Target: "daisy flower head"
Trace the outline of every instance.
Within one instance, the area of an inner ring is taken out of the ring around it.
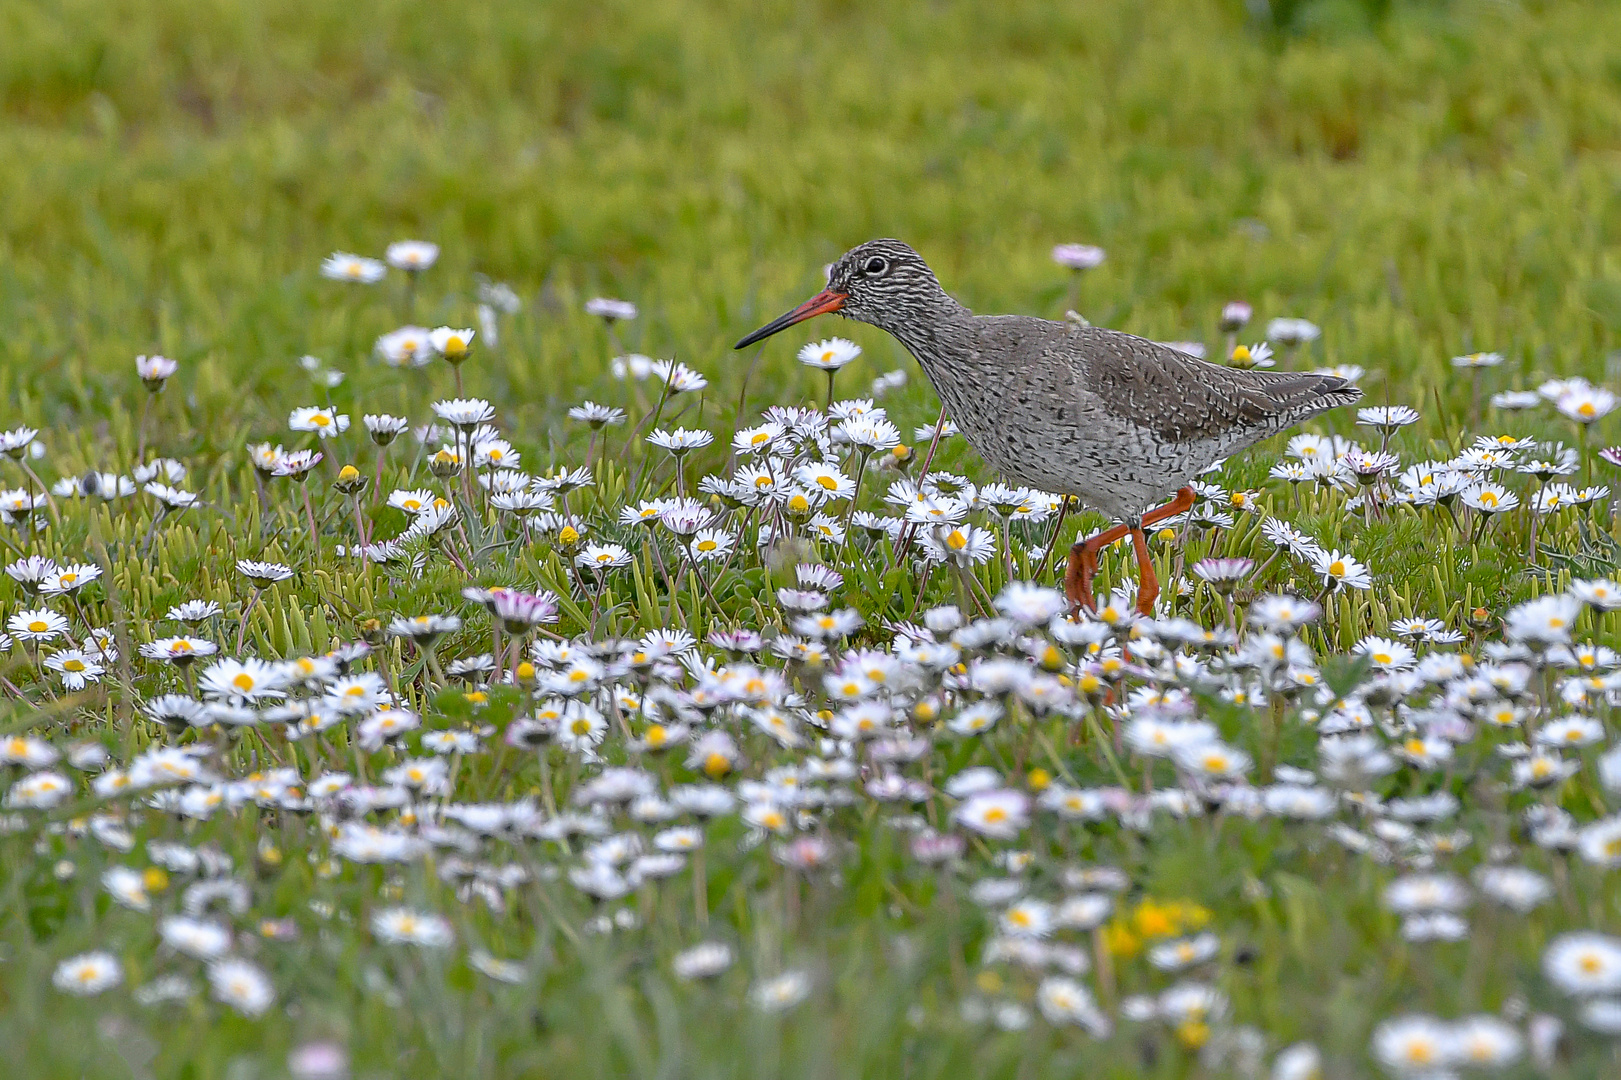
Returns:
[[[149,391],[156,393],[162,389],[167,379],[174,375],[178,368],[177,361],[160,355],[142,355],[137,357],[135,363],[138,376]]]
[[[348,415],[337,413],[334,409],[318,407],[304,407],[293,410],[289,419],[290,430],[315,433],[323,440],[348,430],[350,420]]]
[[[1024,793],[1007,789],[994,789],[972,793],[952,812],[952,820],[962,828],[996,839],[1014,839],[1029,823],[1030,800]]]
[[[1089,270],[1102,264],[1106,258],[1106,250],[1099,246],[1077,243],[1065,243],[1054,246],[1051,252],[1052,260],[1059,265],[1075,271]]]
[[[398,907],[376,911],[371,920],[372,931],[379,941],[392,944],[409,944],[431,948],[445,948],[454,941],[454,932],[448,920],[438,914],[418,912]]]
[[[603,297],[596,297],[586,301],[584,309],[587,314],[604,319],[610,326],[617,321],[633,320],[639,315],[636,305],[628,301]]]
[[[300,482],[307,478],[309,473],[323,458],[322,452],[307,450],[300,450],[284,454],[271,470],[273,476],[293,479]]]
[[[1584,426],[1594,423],[1610,413],[1621,403],[1621,398],[1605,388],[1584,385],[1579,387],[1573,387],[1555,399],[1555,406],[1562,415]]]
[[[1224,333],[1235,334],[1247,324],[1253,316],[1253,309],[1251,304],[1241,301],[1233,301],[1225,304],[1221,310],[1218,323],[1219,330]]]
[[[123,978],[122,966],[116,957],[106,951],[93,951],[71,957],[58,964],[53,975],[53,985],[60,991],[80,996],[89,996],[101,993],[120,984]]]
[[[90,654],[78,649],[68,649],[54,653],[43,661],[44,667],[59,674],[65,688],[71,691],[81,691],[88,683],[99,681],[99,677],[105,673],[105,667]]]
[[[786,1011],[804,1001],[809,995],[813,982],[807,973],[795,970],[756,983],[750,990],[750,999],[755,1008],[764,1013],[778,1013]]]
[[[1273,351],[1269,344],[1262,342],[1250,345],[1236,344],[1227,358],[1230,366],[1243,369],[1264,369],[1274,367],[1276,362],[1273,356]]]
[[[1419,412],[1408,406],[1398,405],[1361,408],[1357,411],[1356,425],[1376,428],[1387,435],[1402,427],[1417,423],[1420,418]]]
[[[387,263],[394,268],[414,273],[429,269],[436,262],[440,252],[439,246],[429,241],[411,240],[391,242],[384,253]]]
[[[324,260],[321,266],[321,274],[328,279],[363,284],[374,284],[386,275],[386,266],[378,260],[340,251],[334,253]]]
[[[1506,391],[1493,394],[1489,401],[1493,408],[1505,411],[1518,411],[1531,409],[1539,407],[1543,401],[1542,397],[1535,391]]]
[[[373,442],[380,446],[387,446],[400,434],[409,428],[410,424],[408,419],[385,414],[364,414],[363,422]]]
[[[580,405],[568,409],[569,419],[585,423],[595,431],[607,426],[623,424],[627,417],[625,410],[617,407],[603,405],[587,400]]]
[[[857,359],[862,353],[860,346],[846,339],[835,337],[823,341],[808,343],[799,350],[797,358],[801,364],[824,371],[833,372],[838,370]]]
[[[713,434],[706,430],[691,430],[683,428],[678,428],[670,432],[662,429],[651,432],[646,438],[647,442],[668,452],[677,458],[683,457],[689,452],[711,445],[714,440]]]
[[[261,587],[287,580],[294,576],[293,569],[283,564],[244,559],[237,562],[236,567],[239,572],[252,581],[256,586]]]
[[[201,674],[198,687],[205,697],[237,704],[250,704],[265,698],[279,698],[283,696],[284,674],[278,666],[253,658],[240,661],[227,658],[216,662]]]
[[[1372,577],[1367,567],[1348,555],[1337,550],[1317,551],[1311,559],[1314,571],[1321,576],[1325,585],[1333,591],[1344,589],[1366,590],[1372,588]]]
[[[1266,328],[1266,338],[1289,348],[1297,347],[1317,340],[1321,335],[1321,329],[1309,320],[1302,318],[1281,317],[1270,320]]]
[[[453,365],[461,364],[471,355],[473,341],[476,331],[470,328],[455,328],[447,326],[441,326],[430,331],[429,341],[432,348],[437,354]]]
[[[264,1014],[275,1001],[274,987],[261,969],[248,961],[234,958],[225,958],[210,964],[207,970],[211,991],[215,999],[244,1016],[256,1017]]]
[[[1453,357],[1451,361],[1452,366],[1461,369],[1478,369],[1498,366],[1503,363],[1504,357],[1501,353],[1493,352],[1476,352]]]
[[[1577,931],[1563,934],[1555,938],[1544,952],[1542,962],[1544,975],[1557,988],[1568,995],[1582,997],[1614,994],[1621,990],[1621,940],[1595,932]]]
[[[1556,594],[1539,598],[1519,605],[1509,611],[1504,621],[1504,635],[1509,640],[1534,645],[1554,645],[1568,642],[1576,619],[1582,611],[1582,602],[1569,594]]]
[[[495,409],[491,403],[482,399],[458,399],[439,400],[432,404],[433,411],[441,419],[465,431],[470,431],[479,425],[491,422],[495,416]]]
[[[45,608],[20,610],[8,619],[7,628],[14,637],[24,641],[49,641],[66,633],[68,629],[68,621],[62,616]]]
[[[40,582],[39,592],[45,595],[61,595],[74,592],[99,578],[102,572],[97,564],[80,563],[57,568],[55,572],[49,574]]]
[[[708,386],[707,378],[684,364],[669,360],[657,360],[652,363],[652,372],[667,388],[669,395],[701,391]]]
[[[1408,1015],[1381,1022],[1375,1029],[1372,1038],[1372,1054],[1378,1061],[1398,1077],[1452,1076],[1446,1068],[1456,1062],[1456,1041],[1452,1027],[1432,1017],[1421,1015]]]
[[[599,572],[627,567],[633,562],[633,557],[629,551],[621,545],[612,543],[604,544],[591,543],[586,545],[575,557],[576,564],[581,567]]]
[[[735,959],[732,947],[720,942],[705,942],[677,954],[672,960],[672,969],[677,978],[687,981],[712,978],[723,973],[731,967]]]
[[[425,366],[432,360],[434,354],[429,331],[423,327],[408,325],[378,337],[375,350],[390,367]]]

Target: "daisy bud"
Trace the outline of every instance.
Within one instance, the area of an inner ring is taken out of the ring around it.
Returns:
[[[536,669],[532,663],[526,660],[519,663],[514,674],[519,685],[527,689],[533,686],[536,680]]]
[[[333,485],[335,489],[344,494],[352,494],[359,491],[366,486],[367,480],[353,464],[347,464],[342,467],[336,480]]]
[[[557,546],[566,554],[572,554],[576,548],[580,545],[581,537],[578,531],[572,525],[565,525],[559,532],[557,538]]]
[[[385,639],[384,628],[380,620],[371,617],[361,622],[358,628],[363,640],[374,647],[382,644]]]
[[[460,462],[458,456],[452,451],[448,449],[441,449],[429,459],[430,469],[435,476],[442,479],[456,475],[460,470]]]

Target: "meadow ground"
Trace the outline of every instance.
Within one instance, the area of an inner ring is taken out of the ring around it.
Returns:
[[[1614,396],[1621,282],[1621,7],[1570,3],[355,3],[68,3],[0,7],[0,367],[6,708],[0,723],[0,1027],[11,1076],[1265,1076],[1614,1075],[1621,1018],[1620,757],[1607,746],[1618,695]],[[1072,623],[1047,587],[1070,539],[1103,523],[1034,491],[1000,488],[960,437],[920,467],[939,403],[897,342],[831,319],[735,355],[730,342],[821,287],[821,268],[854,242],[885,234],[910,241],[973,309],[1085,318],[1233,362],[1222,305],[1247,301],[1246,347],[1270,339],[1280,366],[1353,372],[1377,415],[1343,410],[1204,475],[1200,506],[1153,542],[1166,593],[1152,621],[1130,617],[1130,560],[1105,555],[1106,610]],[[322,265],[336,249],[376,257],[408,237],[439,245],[426,269]],[[860,357],[829,378],[793,358],[799,344],[837,333]],[[1071,273],[1051,258],[1057,242],[1100,244],[1102,265]],[[634,319],[586,309],[599,296],[633,302]]]

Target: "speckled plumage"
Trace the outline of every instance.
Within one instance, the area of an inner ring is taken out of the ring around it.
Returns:
[[[838,313],[885,329],[904,344],[921,365],[959,429],[986,462],[1016,482],[1070,495],[1119,520],[1134,522],[1215,461],[1321,413],[1359,400],[1362,392],[1342,378],[1306,373],[1242,370],[1216,366],[1131,334],[1023,316],[977,316],[951,298],[916,252],[897,240],[874,240],[849,251],[832,266],[828,291],[845,297]]]

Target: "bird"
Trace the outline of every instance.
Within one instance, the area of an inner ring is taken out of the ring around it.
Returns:
[[[1063,580],[1072,612],[1096,609],[1092,588],[1099,551],[1129,534],[1139,566],[1138,612],[1151,617],[1159,589],[1143,529],[1191,509],[1196,497],[1190,481],[1213,463],[1317,415],[1359,401],[1362,391],[1342,377],[1312,373],[1239,369],[1219,366],[1139,336],[1104,328],[1018,315],[976,315],[949,295],[921,256],[899,239],[875,239],[851,249],[830,266],[825,290],[735,343],[740,350],[817,315],[833,313],[878,327],[896,338],[918,362],[958,429],[986,463],[1016,483],[1075,498],[1119,523],[1071,546]]]

